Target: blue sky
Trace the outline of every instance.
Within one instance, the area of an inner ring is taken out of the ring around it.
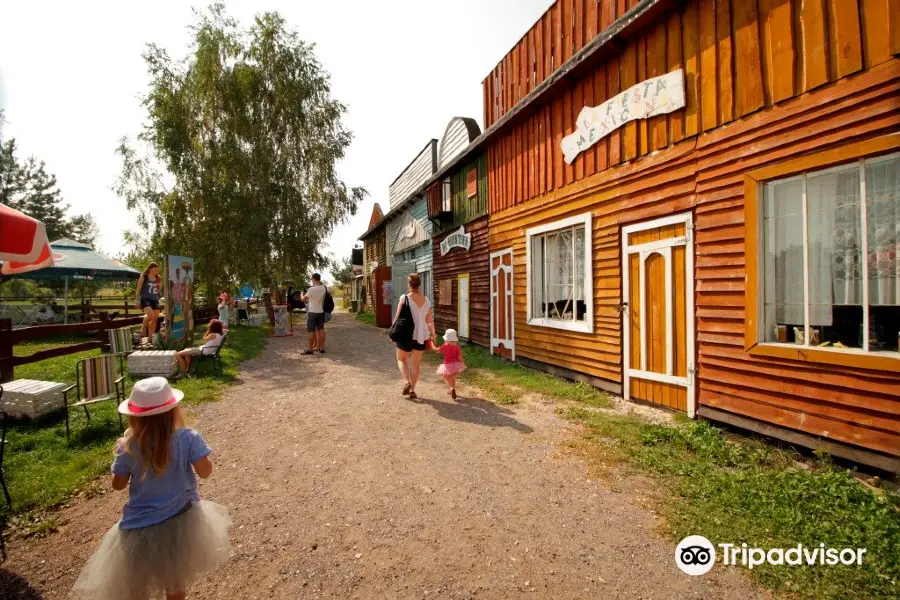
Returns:
[[[386,208],[388,186],[430,138],[439,139],[452,116],[470,116],[482,123],[481,80],[552,3],[548,0],[386,0],[381,2],[343,1],[233,1],[226,2],[230,14],[245,23],[265,9],[279,11],[306,41],[316,43],[318,57],[332,75],[333,95],[350,107],[345,121],[356,137],[339,171],[348,185],[364,185],[372,195],[352,221],[336,229],[329,240],[330,251],[347,256],[355,240],[366,228],[374,201]],[[46,161],[74,212],[93,212],[101,227],[101,250],[114,254],[122,248],[122,231],[134,227],[134,220],[111,189],[121,167],[113,152],[121,136],[137,134],[145,117],[137,97],[147,89],[148,77],[140,54],[149,41],[165,47],[173,57],[186,54],[188,39],[186,27],[192,20],[190,2],[164,0],[151,3],[115,2],[3,2],[0,6],[0,106],[5,113],[4,137],[15,137],[23,154],[33,154]]]

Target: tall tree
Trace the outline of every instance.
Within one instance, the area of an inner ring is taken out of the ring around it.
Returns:
[[[0,143],[0,202],[16,209],[43,222],[46,226],[48,237],[52,240],[68,237],[93,247],[99,235],[96,223],[90,214],[76,215],[72,217],[68,215],[70,207],[63,199],[55,176],[47,171],[45,163],[32,156],[20,161],[17,155],[15,137]]]
[[[275,283],[287,279],[301,280],[309,268],[328,265],[320,247],[335,226],[354,213],[366,193],[362,187],[348,188],[337,175],[336,166],[353,138],[341,122],[346,107],[331,97],[329,78],[315,56],[313,46],[303,42],[278,13],[262,13],[245,29],[228,16],[220,3],[196,15],[189,56],[174,62],[163,49],[151,44],[144,55],[152,81],[144,100],[149,119],[139,139],[150,151],[142,156],[126,139],[119,149],[124,168],[117,187],[131,209],[137,209],[155,252],[193,256],[204,285],[217,287],[237,280]]]

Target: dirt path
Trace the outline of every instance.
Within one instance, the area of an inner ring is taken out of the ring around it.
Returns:
[[[214,448],[217,471],[200,489],[204,496],[228,506],[232,514],[234,555],[228,565],[192,589],[192,598],[621,598],[759,598],[760,592],[736,572],[716,570],[700,579],[683,575],[673,563],[674,544],[657,533],[657,522],[632,481],[617,482],[618,493],[602,482],[588,480],[584,464],[559,454],[557,442],[572,434],[570,426],[541,405],[509,409],[472,397],[453,404],[429,366],[416,403],[402,398],[391,345],[384,333],[356,324],[351,315],[341,314],[329,325],[328,355],[301,356],[301,338],[273,339],[262,357],[245,365],[242,384],[231,389],[223,401],[195,410],[196,424]],[[47,539],[9,544],[3,577],[22,585],[22,595],[0,593],[1,597],[62,599],[103,533],[117,521],[125,497],[110,493],[65,510],[66,526]]]

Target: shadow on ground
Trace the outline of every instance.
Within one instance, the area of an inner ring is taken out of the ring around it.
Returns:
[[[534,430],[529,426],[520,422],[511,416],[513,412],[508,409],[480,398],[460,398],[455,402],[448,400],[442,401],[419,397],[410,402],[431,406],[443,418],[456,421],[491,427],[507,427],[522,433],[530,433]]]
[[[44,596],[30,585],[26,580],[18,575],[0,567],[0,598],[12,600],[43,600]]]

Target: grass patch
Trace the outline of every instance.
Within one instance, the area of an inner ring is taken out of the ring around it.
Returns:
[[[467,369],[459,378],[461,382],[480,388],[485,392],[487,399],[503,404],[515,404],[525,393],[535,393],[561,400],[574,401],[587,406],[602,407],[611,407],[611,400],[606,394],[587,384],[570,382],[491,355],[487,349],[471,344],[462,345],[464,359]],[[442,357],[439,353],[428,352],[425,359],[430,364],[440,364]]]
[[[376,318],[374,312],[357,312],[355,316],[356,321],[363,324],[372,326],[376,326]]]
[[[57,413],[35,421],[15,421],[10,423],[4,466],[15,513],[45,509],[63,503],[75,492],[109,469],[114,441],[120,434],[116,409],[112,401],[90,407],[91,420],[89,424],[82,409],[71,411],[71,443],[66,440],[64,414]],[[224,374],[220,376],[207,375],[179,380],[177,387],[185,391],[185,404],[192,405],[218,400],[225,389],[236,381],[239,363],[257,355],[264,349],[268,335],[267,327],[233,329],[222,352]],[[75,382],[75,365],[80,359],[99,354],[98,350],[43,361],[16,368],[15,377],[50,380],[70,384]],[[27,354],[62,344],[80,342],[84,338],[68,338],[16,346],[16,354]],[[10,516],[5,504],[0,510],[0,520]],[[132,382],[126,379],[129,390]]]
[[[732,543],[764,548],[790,548],[802,543],[806,547],[867,548],[863,566],[759,566],[749,572],[761,585],[802,598],[896,598],[900,589],[900,511],[896,509],[897,496],[888,492],[876,493],[862,486],[846,469],[836,468],[824,458],[802,467],[789,452],[755,439],[731,441],[706,422],[681,422],[672,427],[654,425],[633,417],[617,417],[577,408],[562,411],[567,418],[587,425],[593,453],[603,460],[621,460],[657,476],[663,490],[657,509],[666,517],[675,540],[691,535],[703,535],[715,543]]]

